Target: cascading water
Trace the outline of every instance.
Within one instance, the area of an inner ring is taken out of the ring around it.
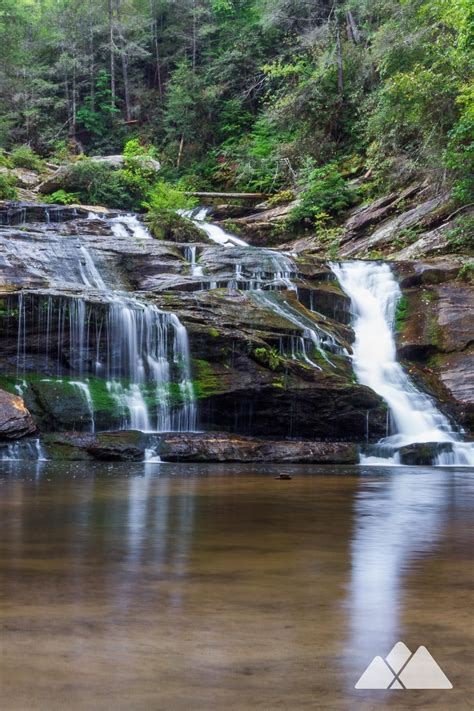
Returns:
[[[234,276],[226,283],[220,284],[212,280],[202,286],[213,289],[221,286],[251,292],[253,298],[258,304],[291,322],[301,331],[303,335],[291,337],[289,355],[294,359],[299,359],[319,370],[323,370],[311,357],[311,351],[316,350],[329,365],[333,365],[328,354],[348,355],[345,348],[338,344],[329,332],[304,315],[285,298],[281,298],[279,292],[290,291],[297,295],[298,291],[293,279],[297,274],[297,269],[289,255],[269,248],[259,248],[250,246],[243,240],[227,232],[219,226],[207,221],[209,208],[195,208],[194,210],[180,211],[180,214],[193,222],[195,226],[203,230],[212,241],[226,247],[233,247],[235,252],[242,253],[241,257],[236,259]],[[202,267],[197,267],[200,271],[196,272],[195,246],[188,246],[185,255],[191,265],[193,275],[203,276]],[[246,259],[251,254],[252,269],[247,269]],[[279,348],[282,354],[289,352],[282,342]],[[257,260],[258,268],[254,268]]]
[[[353,348],[353,367],[359,381],[378,393],[386,402],[389,408],[393,433],[380,441],[375,456],[361,456],[361,464],[386,464],[399,462],[398,450],[402,447],[417,443],[444,443],[432,463],[442,465],[454,464],[474,466],[474,443],[461,442],[461,437],[453,428],[447,417],[438,410],[432,399],[417,389],[396,359],[396,348],[394,334],[396,307],[401,294],[400,288],[389,266],[383,263],[357,261],[331,265],[342,288],[351,299],[355,337]]]
[[[193,221],[195,225],[204,231],[212,242],[225,246],[248,246],[246,242],[238,237],[227,232],[217,225],[206,221],[210,210],[207,208],[200,207],[192,210],[180,210],[178,211],[180,215]]]
[[[30,369],[55,377],[55,382],[72,386],[84,403],[87,414],[79,424],[93,432],[104,427],[97,427],[95,396],[100,389],[98,407],[103,406],[102,382],[106,387],[109,396],[116,404],[114,425],[126,429],[138,429],[150,431],[186,431],[195,429],[197,415],[191,375],[189,344],[186,330],[175,314],[164,312],[142,299],[109,286],[110,274],[105,277],[87,241],[79,236],[67,240],[68,258],[65,262],[66,272],[59,267],[53,275],[67,274],[68,286],[75,292],[67,296],[59,285],[60,291],[24,291],[10,297],[4,325],[8,329],[17,328],[16,376],[23,383]],[[150,238],[149,233],[135,215],[123,215],[115,218],[100,218],[116,236],[129,241]],[[53,236],[50,248],[52,260],[63,253],[61,247],[56,250]],[[89,220],[98,220],[97,215],[91,214]]]

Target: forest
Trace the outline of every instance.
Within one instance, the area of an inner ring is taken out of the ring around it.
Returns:
[[[235,189],[291,197],[296,191],[302,199],[292,218],[294,222],[325,223],[354,202],[353,178],[364,175],[371,178],[357,187],[359,199],[368,200],[421,176],[437,189],[451,189],[454,207],[473,202],[474,144],[474,10],[470,0],[85,0],[0,0],[0,145],[5,166],[11,159],[26,167],[43,158],[57,163],[76,155],[121,154],[127,144],[129,155],[148,154],[161,161],[161,186],[174,184],[178,190]],[[88,191],[82,199],[114,205],[131,202],[136,209],[153,197],[150,181],[131,174],[115,176],[110,190]],[[14,186],[1,176],[0,193],[5,197],[14,196]],[[105,185],[102,172],[94,182]],[[90,186],[94,181],[88,173],[84,181]]]

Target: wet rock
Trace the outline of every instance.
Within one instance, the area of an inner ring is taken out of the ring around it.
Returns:
[[[219,432],[179,433],[149,434],[136,431],[114,431],[95,435],[91,434],[68,433],[45,435],[42,439],[43,450],[48,458],[65,460],[144,461],[147,451],[151,451],[165,461],[198,462],[276,462],[296,463],[301,462],[324,464],[355,464],[358,460],[358,450],[354,444],[345,442],[330,442],[260,439],[253,437],[245,437]]]
[[[435,461],[437,456],[444,452],[449,452],[453,449],[451,443],[416,443],[402,447],[399,451],[400,463],[406,465],[418,466],[422,465],[431,466]]]
[[[10,440],[18,439],[36,431],[36,426],[34,421],[22,398],[0,389],[0,438]]]
[[[25,400],[34,416],[41,431],[47,431],[77,429],[78,430],[89,429],[91,425],[91,414],[87,403],[80,389],[69,382],[61,382],[50,380],[40,380],[32,382],[25,394]]]
[[[257,212],[254,206],[229,204],[221,204],[219,205],[212,206],[211,213],[212,219],[217,220],[222,220],[246,217]]]
[[[162,459],[169,461],[208,462],[279,462],[294,463],[303,462],[325,464],[354,464],[358,462],[358,454],[357,447],[351,443],[260,440],[253,437],[244,437],[215,432],[204,433],[172,433],[160,436],[158,451]]]
[[[300,203],[297,199],[293,201],[276,207],[261,211],[255,212],[247,216],[229,221],[224,221],[223,226],[227,226],[238,232],[243,238],[253,245],[259,245],[270,246],[287,241],[293,237],[293,230],[285,230],[284,225],[291,211]]]

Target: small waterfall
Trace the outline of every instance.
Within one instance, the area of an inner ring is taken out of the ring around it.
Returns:
[[[48,257],[53,265],[52,270],[78,293],[65,294],[60,285],[58,291],[22,291],[8,298],[7,313],[1,320],[10,332],[16,328],[16,374],[24,392],[28,373],[37,371],[73,386],[78,390],[90,416],[89,428],[93,433],[97,427],[96,409],[104,408],[103,397],[117,404],[113,417],[114,423],[121,418],[121,427],[151,431],[195,430],[197,415],[191,372],[189,345],[186,330],[175,314],[164,312],[142,299],[119,290],[121,282],[109,288],[108,281],[117,281],[117,275],[112,273],[105,278],[94,250],[81,235],[67,240],[65,249],[52,230]],[[100,217],[120,239],[150,239],[151,235],[135,215],[122,215],[112,218]],[[70,213],[52,208],[41,207],[41,216],[52,223],[71,217]],[[93,378],[103,381],[97,390],[92,387]],[[91,213],[88,219],[97,221],[98,215]],[[16,213],[7,219],[19,219]],[[105,423],[102,412],[101,427]]]
[[[355,338],[353,349],[353,366],[359,382],[368,386],[385,400],[390,410],[393,432],[380,441],[375,457],[361,457],[361,463],[399,463],[398,450],[406,445],[424,443],[450,443],[450,448],[444,447],[436,456],[433,464],[474,465],[474,444],[464,443],[445,415],[438,410],[433,400],[417,389],[396,359],[394,328],[397,303],[401,295],[400,288],[389,266],[383,263],[358,261],[331,265],[343,290],[351,297]]]
[[[203,267],[197,264],[197,249],[196,245],[189,245],[184,248],[184,256],[186,260],[190,263],[192,276],[199,277],[203,276]]]
[[[0,449],[0,461],[16,461],[20,460],[47,461],[47,459],[44,452],[39,438],[33,439],[24,439],[8,445],[2,449]]]
[[[101,300],[92,301],[76,296],[62,296],[21,293],[18,298],[17,376],[24,378],[27,372],[27,344],[44,358],[45,370],[59,378],[68,372],[79,376],[69,382],[81,391],[89,410],[92,432],[95,428],[94,403],[87,377],[92,376],[106,379],[108,391],[124,414],[122,427],[150,431],[195,430],[197,415],[191,373],[189,344],[186,330],[175,314],[162,311],[155,306],[133,297],[105,291]],[[11,296],[7,310],[14,312],[15,302]]]
[[[294,324],[302,331],[302,336],[290,337],[290,358],[302,360],[318,370],[322,370],[321,366],[313,360],[309,354],[315,350],[330,366],[335,367],[327,353],[347,356],[347,350],[336,341],[333,335],[289,303],[285,298],[281,298],[277,292],[286,291],[295,292],[298,298],[298,289],[293,280],[297,275],[297,268],[289,255],[269,248],[260,248],[251,246],[236,236],[224,231],[221,227],[206,221],[209,211],[206,207],[187,211],[179,211],[181,215],[192,221],[198,227],[204,230],[211,240],[226,247],[233,247],[237,255],[234,268],[234,275],[226,284],[210,281],[206,287],[211,289],[226,286],[232,290],[236,289],[250,292],[253,299],[262,306]],[[287,352],[282,341],[280,347],[283,356]],[[252,269],[246,269],[246,260],[252,263]],[[191,253],[188,259],[192,263],[194,258]],[[258,269],[254,266],[258,260]]]
[[[225,246],[248,246],[246,242],[237,236],[227,233],[218,225],[208,222],[206,219],[209,213],[209,209],[200,207],[192,210],[179,210],[178,212],[181,216],[193,221],[196,226],[204,231],[212,242]]]
[[[90,388],[88,382],[84,381],[70,381],[70,384],[78,388],[84,399],[87,405],[89,411],[90,419],[90,430],[93,434],[95,431],[95,424],[94,411],[93,400],[91,395]]]
[[[112,231],[117,237],[128,238],[131,236],[136,239],[152,239],[152,236],[147,228],[138,218],[136,214],[127,214],[125,215],[121,215],[110,220]]]

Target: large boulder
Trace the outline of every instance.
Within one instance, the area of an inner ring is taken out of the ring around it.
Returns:
[[[36,431],[36,426],[30,413],[26,407],[21,397],[12,394],[0,389],[0,438],[11,440],[18,439]]]

